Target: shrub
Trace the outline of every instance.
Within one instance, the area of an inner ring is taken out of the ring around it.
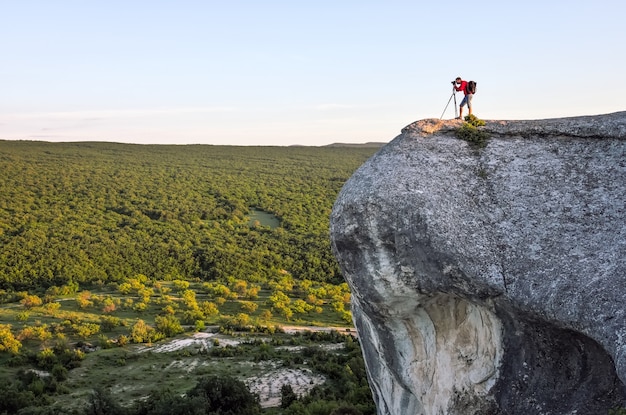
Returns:
[[[478,128],[485,125],[484,121],[479,119],[472,114],[465,117],[465,121],[462,126],[457,129],[456,132],[457,137],[463,140],[467,141],[476,145],[477,147],[482,148],[486,146],[489,136],[487,132],[483,131]]]
[[[62,365],[57,363],[52,367],[51,371],[51,375],[58,381],[63,381],[67,379],[68,377],[68,370]]]
[[[205,322],[202,320],[196,320],[194,324],[194,331],[196,332],[200,332],[204,330],[206,326],[205,327]]]
[[[465,122],[466,122],[476,127],[484,126],[486,124],[484,120],[482,120],[478,119],[475,115],[471,114],[464,117]]]
[[[129,343],[129,339],[128,337],[124,335],[120,335],[117,340],[118,346],[122,347]]]
[[[25,390],[24,386],[18,382],[3,380],[0,384],[0,413],[16,413],[21,409],[30,406],[35,400],[35,396],[33,392],[29,390]]]
[[[58,363],[58,359],[55,354],[53,349],[49,348],[45,348],[39,352],[36,356],[37,362],[37,366],[43,369],[48,370]]]
[[[43,302],[41,298],[36,295],[26,295],[20,302],[25,308],[30,309],[32,308],[41,306]]]

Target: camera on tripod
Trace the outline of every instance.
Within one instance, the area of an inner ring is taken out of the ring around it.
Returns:
[[[452,93],[440,118],[441,119],[442,119],[445,112],[449,105],[451,100],[454,99],[455,117],[456,118],[458,118],[457,113],[456,92],[458,91],[457,80],[459,80],[459,84],[461,84],[460,80],[462,79],[459,76],[458,78],[452,81],[451,80],[452,87],[453,85]]]

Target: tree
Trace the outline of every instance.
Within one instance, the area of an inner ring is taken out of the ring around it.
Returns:
[[[36,295],[27,295],[27,296],[23,298],[20,302],[24,307],[28,309],[41,306],[43,302],[41,298]]]
[[[0,324],[0,353],[5,351],[15,355],[19,353],[19,351],[22,346],[21,342],[15,338],[11,330],[11,325],[4,324]]]
[[[132,287],[130,283],[126,282],[124,283],[123,283],[118,286],[118,290],[121,294],[126,295],[130,294],[132,290]]]
[[[140,312],[144,312],[148,308],[148,304],[144,302],[136,302],[132,307],[133,310],[142,313]]]
[[[152,327],[145,323],[145,321],[139,318],[136,323],[132,326],[130,336],[131,340],[135,343],[139,343],[150,342],[152,338],[152,333],[154,330]]]
[[[269,297],[268,301],[274,311],[276,311],[282,315],[288,320],[293,316],[293,312],[290,307],[291,299],[287,295],[280,291],[276,291]]]
[[[68,371],[63,365],[59,364],[55,364],[52,368],[51,372],[51,376],[52,376],[58,381],[63,381],[67,379],[68,377]]]
[[[36,355],[37,363],[40,368],[47,369],[51,369],[58,361],[53,349],[49,348],[45,348]]]
[[[141,302],[148,304],[150,301],[150,297],[154,295],[154,291],[150,288],[145,287],[138,290],[137,293]]]
[[[264,310],[261,314],[261,316],[260,316],[263,321],[267,322],[272,319],[273,315],[272,315],[271,311],[267,310]]]
[[[356,408],[355,408],[351,406],[341,406],[339,407],[334,409],[329,415],[362,415],[362,412]]]
[[[33,392],[29,390],[24,390],[24,386],[19,382],[2,380],[4,381],[0,381],[0,413],[7,414],[16,414],[21,409],[32,405],[36,398]]]
[[[42,341],[46,341],[52,337],[52,333],[51,333],[47,324],[40,324],[40,322],[36,322],[40,325],[32,326],[24,326],[18,335],[18,340],[22,341],[25,340],[36,339]]]
[[[31,314],[27,311],[21,311],[23,312],[18,312],[15,317],[16,321],[23,322],[27,321],[29,319],[30,315]]]
[[[208,294],[214,297],[231,298],[234,296],[230,289],[226,286],[222,284],[218,283],[203,283],[203,288],[207,290]]]
[[[180,280],[175,280],[172,282],[177,291],[181,292],[186,290],[189,288],[190,284],[188,281]]]
[[[211,316],[215,316],[219,314],[219,310],[216,304],[212,302],[205,301],[201,303],[201,309],[204,315],[208,317]]]
[[[162,333],[167,337],[172,337],[183,332],[184,330],[181,325],[180,321],[173,315],[169,314],[164,316],[155,316],[155,325],[157,330]]]
[[[194,388],[189,391],[187,395],[191,398],[197,397],[201,398],[205,406],[205,414],[242,415],[259,415],[261,408],[257,396],[251,393],[246,385],[242,382],[234,378],[227,376],[222,377],[212,376],[200,380]]]
[[[192,290],[185,290],[181,292],[181,298],[187,309],[193,310],[198,308],[198,305],[196,299],[196,293]]]
[[[77,305],[78,303],[79,308],[83,309],[89,307],[93,305],[93,301],[91,301],[91,292],[89,291],[82,291],[77,295],[76,299]]]
[[[108,315],[102,315],[100,318],[100,324],[102,331],[109,332],[113,330],[114,328],[119,326],[122,324],[122,320],[119,318],[114,316]]]
[[[270,284],[271,288],[277,291],[283,291],[292,292],[294,285],[294,280],[292,275],[288,274],[284,274],[278,281],[272,281]]]
[[[162,308],[162,312],[167,315],[173,315],[177,312],[171,304],[169,304]]]
[[[102,312],[105,313],[111,313],[115,311],[116,309],[116,305],[114,301],[111,297],[108,297],[104,299],[102,303],[103,307]]]
[[[49,291],[54,295],[69,295],[78,291],[80,285],[115,282],[123,293],[137,292],[157,278],[163,277],[171,281],[195,278],[225,282],[230,278],[248,282],[248,296],[251,283],[263,283],[291,274],[295,281],[304,278],[317,282],[339,282],[339,269],[331,253],[328,232],[329,211],[343,182],[377,149],[273,148],[236,149],[196,146],[169,149],[167,158],[157,146],[113,148],[104,143],[88,148],[75,144],[1,142],[0,150],[12,157],[0,160],[0,180],[5,197],[0,200],[0,209],[8,218],[0,231],[0,284],[15,290],[64,284],[69,290],[57,289]],[[275,217],[280,227],[251,229],[243,219],[251,205]],[[73,174],[65,174],[70,162]],[[289,283],[280,290],[289,292]],[[145,160],[139,167],[135,160]]]
[[[268,301],[271,306],[276,309],[288,308],[292,300],[285,294],[281,291],[276,291],[269,297]]]
[[[47,313],[52,316],[61,308],[61,303],[59,302],[49,302],[44,305],[44,308]]]
[[[247,281],[243,280],[235,280],[232,286],[232,291],[234,291],[239,297],[243,297],[247,295],[248,284]]]
[[[113,398],[109,392],[100,387],[96,387],[93,391],[90,397],[87,412],[88,415],[124,415],[125,411],[117,401]]]
[[[313,310],[314,306],[311,305],[301,299],[298,299],[293,302],[291,308],[294,313],[298,313],[302,314],[307,313]]]
[[[298,398],[290,384],[283,384],[281,387],[281,408],[286,408],[290,406],[293,402],[297,401]]]
[[[250,317],[248,314],[244,313],[238,313],[234,318],[233,320],[232,320],[234,324],[240,327],[244,327],[250,324]]]
[[[260,290],[260,286],[256,285],[252,285],[247,289],[246,296],[249,300],[254,300],[258,298],[258,295]]]
[[[72,326],[77,335],[82,338],[85,339],[100,332],[100,325],[95,323],[83,323],[81,324],[76,324]]]
[[[250,301],[241,301],[240,303],[241,309],[247,313],[254,313],[258,307],[258,304],[254,302]]]
[[[205,324],[203,320],[196,320],[195,324],[193,325],[195,326],[194,329],[196,332],[200,332],[204,330],[205,328]]]
[[[117,342],[120,347],[122,347],[128,344],[129,339],[128,336],[124,335],[119,335],[117,339]]]

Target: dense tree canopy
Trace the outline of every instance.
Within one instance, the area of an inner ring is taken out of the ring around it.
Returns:
[[[254,283],[279,280],[287,274],[299,279],[340,283],[340,274],[330,251],[328,220],[333,201],[344,182],[360,164],[375,152],[376,148],[322,147],[239,147],[198,145],[184,146],[149,146],[103,143],[54,143],[0,141],[0,244],[0,289],[17,289],[123,282],[136,275],[144,275],[151,279],[192,280],[224,280],[230,277]],[[252,210],[268,212],[279,220],[281,226],[274,228],[249,221]]]

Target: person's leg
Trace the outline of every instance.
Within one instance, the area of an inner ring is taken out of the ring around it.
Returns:
[[[468,97],[466,94],[460,104],[459,109],[459,119],[462,119],[463,109],[463,108],[468,101]]]
[[[472,115],[472,104],[473,94],[471,94],[466,97],[467,98],[467,102],[469,115]]]

